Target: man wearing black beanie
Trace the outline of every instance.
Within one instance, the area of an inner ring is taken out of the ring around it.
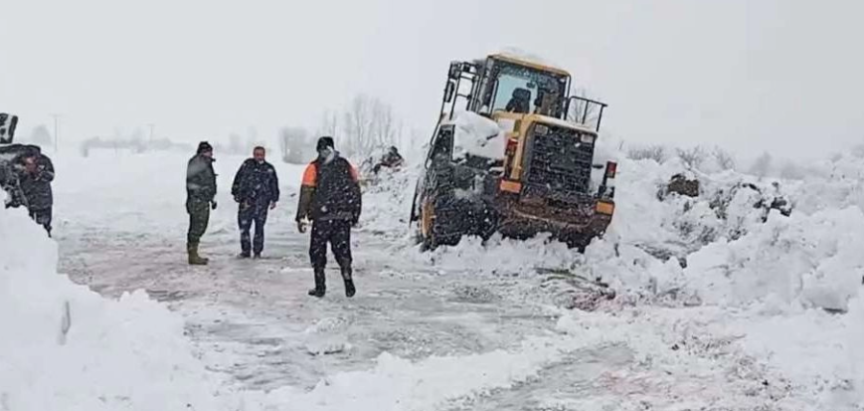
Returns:
[[[317,144],[318,158],[308,165],[304,174],[296,219],[300,233],[305,232],[307,219],[312,221],[312,229],[309,253],[314,272],[315,288],[309,291],[309,296],[324,297],[326,289],[325,267],[327,260],[327,244],[330,244],[342,274],[347,298],[353,297],[356,291],[353,280],[351,244],[351,228],[357,224],[361,213],[361,194],[357,170],[335,150],[333,138],[326,136],[320,138]]]

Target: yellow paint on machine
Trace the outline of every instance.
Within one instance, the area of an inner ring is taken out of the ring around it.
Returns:
[[[500,187],[499,187],[501,191],[509,192],[517,194],[521,192],[522,184],[519,182],[510,181],[506,180],[501,180]]]

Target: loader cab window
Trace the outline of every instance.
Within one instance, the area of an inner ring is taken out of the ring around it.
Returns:
[[[526,114],[530,112],[531,102],[535,97],[536,93],[536,85],[530,82],[529,80],[512,75],[502,75],[498,80],[498,86],[496,94],[494,98],[495,103],[492,109],[493,112],[501,110],[510,112]]]
[[[566,95],[566,90],[570,77],[519,65],[502,62],[498,62],[488,69],[491,81],[484,83],[481,101],[483,109],[481,114],[489,114],[499,111],[526,114],[533,113],[559,117]]]
[[[531,91],[523,88],[516,88],[513,92],[511,97],[505,109],[508,112],[524,114],[530,111]]]

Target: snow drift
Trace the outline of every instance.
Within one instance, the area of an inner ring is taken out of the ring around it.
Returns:
[[[575,319],[571,326],[584,331],[612,332],[609,326],[619,317],[634,318],[618,328],[619,340],[639,350],[648,350],[655,359],[671,355],[667,350],[696,333],[711,341],[721,341],[727,361],[753,364],[752,375],[735,378],[761,379],[772,385],[766,404],[789,410],[833,409],[850,410],[864,407],[864,378],[861,372],[862,358],[855,347],[864,346],[864,303],[860,294],[864,272],[864,199],[860,176],[864,174],[864,159],[852,153],[816,165],[806,179],[799,181],[767,179],[729,171],[706,174],[689,170],[677,161],[628,160],[620,156],[616,214],[606,238],[595,240],[583,256],[543,236],[522,243],[496,237],[486,242],[468,238],[456,246],[421,254],[412,249],[406,255],[432,263],[442,271],[468,269],[491,278],[524,278],[513,285],[512,292],[562,305],[574,278],[601,279],[617,291],[617,298],[610,302],[591,305],[598,313],[590,323]],[[699,196],[660,195],[672,176],[684,172],[703,182]],[[661,329],[666,346],[646,347],[639,337],[648,329]],[[790,200],[795,210],[788,217],[765,205],[778,197]],[[717,358],[715,343],[699,343],[690,354],[707,358]],[[706,405],[704,397],[692,405]]]
[[[269,393],[237,393],[217,375],[208,372],[183,334],[183,321],[141,293],[125,295],[118,301],[106,300],[56,274],[56,245],[20,210],[0,210],[0,327],[0,410],[181,410],[436,409],[530,381],[546,368],[583,349],[621,345],[635,358],[626,370],[602,376],[610,398],[542,398],[549,409],[645,409],[647,403],[655,410],[703,409],[854,410],[864,406],[864,359],[858,348],[864,345],[864,306],[860,294],[864,263],[864,216],[860,176],[864,174],[864,160],[852,154],[818,164],[806,180],[778,182],[732,172],[695,174],[704,183],[699,197],[657,196],[672,175],[685,171],[681,164],[621,159],[617,194],[618,210],[607,237],[595,241],[583,256],[543,236],[527,241],[466,239],[459,245],[421,254],[412,244],[406,222],[417,166],[394,173],[387,172],[378,186],[368,188],[361,229],[381,234],[387,251],[427,264],[440,275],[458,271],[505,284],[501,297],[562,305],[575,278],[600,278],[618,292],[616,299],[592,305],[593,312],[550,309],[559,320],[556,332],[529,340],[512,351],[497,351],[461,357],[433,357],[413,363],[384,353],[371,369],[329,376],[308,393],[292,386]],[[788,217],[753,205],[779,193],[793,201],[795,211]],[[753,184],[759,190],[731,189],[744,183]],[[167,200],[150,200],[156,208]]]
[[[0,409],[7,411],[38,410],[212,410],[229,409],[227,398],[217,398],[219,382],[195,357],[189,343],[183,335],[183,321],[163,307],[152,301],[142,292],[124,296],[118,301],[107,300],[82,286],[75,285],[56,271],[57,245],[47,238],[43,230],[31,221],[23,210],[7,210],[0,208],[0,289],[0,327],[3,331],[0,341]]]

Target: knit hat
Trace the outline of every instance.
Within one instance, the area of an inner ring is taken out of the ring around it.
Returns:
[[[316,147],[316,151],[320,151],[326,148],[328,148],[332,150],[335,146],[333,138],[329,136],[323,136],[318,139],[318,141]]]
[[[213,148],[207,141],[203,141],[199,143],[197,151],[197,154],[201,154],[207,152],[213,152]]]

